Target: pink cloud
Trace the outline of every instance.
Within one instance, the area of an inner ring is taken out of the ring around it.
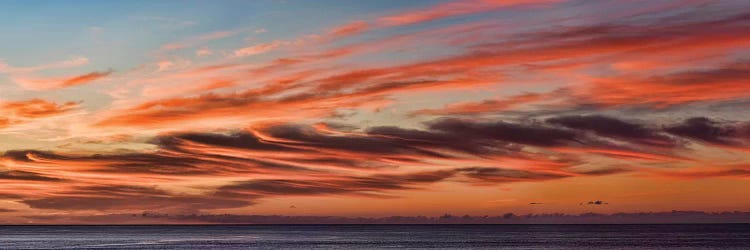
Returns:
[[[430,21],[438,19],[462,15],[493,11],[499,8],[524,5],[545,4],[559,2],[559,0],[472,0],[468,1],[456,1],[445,3],[422,9],[404,12],[397,14],[379,18],[380,23],[387,26],[406,25]]]

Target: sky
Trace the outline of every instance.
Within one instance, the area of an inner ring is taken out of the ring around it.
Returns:
[[[137,213],[321,216],[432,216],[444,214],[497,215],[508,213],[625,213],[682,210],[714,212],[750,210],[750,166],[750,1],[671,1],[495,0],[427,1],[300,1],[286,0],[228,1],[4,1],[0,10],[0,146],[0,223],[34,223],[36,218],[50,219]]]

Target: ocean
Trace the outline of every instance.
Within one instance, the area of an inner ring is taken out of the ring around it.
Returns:
[[[369,249],[392,248],[418,249],[423,248],[452,249],[660,249],[750,249],[750,224],[674,224],[670,225],[206,225],[72,226],[0,226],[0,248],[5,249]]]

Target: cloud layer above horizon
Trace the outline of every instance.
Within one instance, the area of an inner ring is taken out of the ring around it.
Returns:
[[[750,200],[739,198],[750,193],[750,13],[747,1],[667,1],[467,0],[459,1],[304,2],[300,1],[96,3],[92,4],[11,2],[1,13],[0,31],[10,36],[0,49],[0,218],[18,223],[27,217],[142,212],[328,215],[367,215],[524,212],[655,211],[682,209],[713,211],[750,210]],[[607,206],[580,206],[591,200],[607,200]]]

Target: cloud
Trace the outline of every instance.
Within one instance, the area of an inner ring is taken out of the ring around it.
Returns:
[[[680,72],[648,77],[628,77],[604,79],[595,82],[582,91],[578,97],[590,102],[602,105],[648,105],[658,107],[664,107],[695,102],[716,101],[721,101],[747,97],[744,93],[748,90],[745,80],[750,74],[748,64],[744,62],[737,62],[720,66],[714,69],[693,71],[684,69]]]
[[[41,99],[29,99],[31,100],[18,101],[0,102],[0,113],[5,113],[14,116],[24,118],[38,118],[58,115],[66,113],[79,108],[79,104],[75,102],[68,102],[60,104]]]
[[[345,151],[359,152],[377,154],[411,154],[436,155],[436,153],[410,146],[408,143],[399,143],[399,141],[386,138],[381,138],[364,135],[359,136],[355,135],[343,136],[326,135],[318,131],[311,127],[301,126],[290,126],[276,126],[265,129],[264,134],[276,139],[288,141],[288,145],[307,147],[311,149],[331,149]]]
[[[348,194],[371,196],[383,195],[380,192],[384,191],[414,189],[416,184],[421,184],[437,182],[453,176],[453,171],[432,171],[430,172],[424,172],[399,175],[389,175],[385,174],[359,177],[346,177],[325,179],[303,180],[281,180],[277,179],[267,180],[256,180],[239,182],[219,188],[216,195],[222,196],[235,197],[256,196],[279,195],[325,195]]]
[[[663,148],[662,144],[651,142],[663,137],[657,126],[628,122],[624,119],[598,115],[552,117],[543,122],[445,118],[426,122],[421,129],[409,129],[391,126],[339,131],[332,127],[297,124],[273,123],[227,133],[194,132],[163,134],[149,141],[157,148],[151,152],[83,155],[27,150],[12,150],[4,153],[2,159],[6,164],[44,169],[39,176],[23,172],[9,172],[2,177],[9,180],[31,179],[50,182],[61,178],[72,184],[84,180],[87,184],[64,188],[52,195],[24,197],[23,202],[34,208],[69,210],[103,210],[157,208],[181,209],[191,207],[198,209],[213,209],[249,206],[269,197],[286,196],[353,196],[379,198],[392,197],[394,191],[426,189],[431,183],[454,182],[481,185],[494,185],[518,182],[542,182],[582,176],[596,176],[630,173],[698,178],[723,177],[745,178],[747,171],[741,166],[734,166],[732,170],[690,171],[663,169],[654,170],[620,166],[623,161],[638,166],[639,162],[681,162],[685,164],[702,164],[673,154],[671,150],[653,150],[652,147]],[[149,187],[131,187],[133,181],[167,183],[183,183],[210,177],[215,180],[213,186],[198,187],[200,194],[182,194]],[[637,147],[625,147],[597,139],[595,135],[635,143]],[[610,161],[588,161],[586,153],[606,157]],[[96,179],[81,178],[92,174]],[[421,167],[431,167],[417,171]]]
[[[674,211],[664,212],[643,212],[606,214],[594,213],[572,214],[555,213],[549,214],[521,214],[507,213],[503,215],[465,216],[456,216],[448,214],[441,216],[420,215],[416,216],[358,217],[330,216],[298,216],[276,215],[234,214],[204,214],[170,213],[154,211],[148,211],[137,214],[128,213],[124,214],[76,215],[46,215],[24,216],[25,219],[31,219],[45,222],[40,224],[181,224],[189,223],[196,224],[269,224],[273,225],[286,224],[294,225],[307,224],[352,224],[356,225],[369,224],[459,224],[463,225],[470,224],[666,224],[723,223],[745,223],[750,222],[750,213],[738,211],[730,212]]]
[[[504,7],[523,5],[540,4],[558,2],[550,0],[510,0],[504,1],[482,0],[474,1],[455,1],[436,5],[421,9],[414,10],[382,17],[378,20],[384,25],[389,26],[415,24],[450,17],[492,11]]]
[[[213,55],[213,51],[209,50],[211,49],[202,48],[197,50],[196,51],[196,55],[199,56],[206,56]]]
[[[745,179],[748,175],[746,160],[736,151],[747,152],[750,130],[737,102],[747,97],[748,62],[743,58],[750,41],[746,33],[749,14],[726,8],[732,4],[668,3],[634,7],[624,3],[577,3],[556,9],[516,7],[551,6],[555,1],[476,1],[439,3],[425,8],[394,12],[381,18],[350,21],[323,30],[322,34],[254,44],[228,52],[218,46],[202,47],[205,43],[253,30],[247,29],[200,34],[162,47],[161,54],[189,47],[194,56],[227,55],[201,58],[193,64],[175,67],[175,58],[160,54],[143,68],[124,72],[116,90],[102,89],[110,85],[97,85],[87,90],[114,93],[115,101],[86,95],[87,110],[82,110],[81,102],[55,102],[40,98],[0,103],[0,127],[11,143],[4,144],[0,162],[9,169],[0,176],[6,187],[0,199],[22,200],[34,209],[84,210],[205,209],[243,208],[277,196],[321,196],[392,197],[406,191],[426,189],[437,183],[472,185],[506,185],[517,182],[545,182],[616,175],[620,178],[656,177]],[[33,90],[52,90],[81,85],[111,77],[111,71],[76,74],[65,70],[90,63],[82,56],[70,60],[23,68],[0,62],[0,72]],[[705,111],[701,105],[732,102],[733,112],[716,106],[716,117],[736,117],[737,121],[703,118],[683,119]],[[37,119],[49,119],[46,123],[18,132],[15,127]],[[510,7],[521,12],[508,18],[488,13]],[[599,8],[622,9],[618,14],[576,11]],[[68,91],[46,91],[39,95],[69,95]],[[26,141],[54,129],[43,141]],[[430,23],[403,30],[396,26]],[[153,183],[159,186],[136,186],[132,183]],[[111,139],[112,134],[128,134],[121,139]],[[164,62],[159,72],[153,69],[158,61]],[[255,56],[251,63],[237,57]],[[51,73],[63,77],[34,77]],[[412,116],[401,112],[416,109]],[[574,13],[581,22],[569,19]],[[363,39],[342,40],[362,35]]]
[[[575,133],[569,131],[556,128],[531,125],[524,125],[508,123],[500,121],[498,122],[474,122],[467,120],[448,118],[450,119],[441,119],[429,124],[429,129],[451,133],[460,134],[471,137],[501,140],[514,143],[526,144],[538,146],[550,146],[574,143],[578,143]]]
[[[5,118],[0,118],[0,129],[3,128],[5,128],[17,123],[17,121],[15,121]]]
[[[49,63],[30,67],[15,67],[4,62],[0,58],[0,73],[17,74],[35,73],[36,72],[55,69],[62,69],[73,68],[89,64],[90,60],[87,58],[82,56],[78,56],[67,60]]]
[[[696,178],[718,177],[733,178],[746,178],[750,177],[750,165],[727,164],[713,167],[708,167],[700,169],[690,169],[682,171],[672,172],[665,172],[657,173],[663,176],[675,178],[695,179]]]
[[[23,87],[30,90],[48,90],[66,88],[87,84],[104,78],[113,73],[113,71],[96,71],[81,75],[59,78],[25,78],[17,77],[13,79]]]
[[[172,156],[153,154],[132,154],[110,155],[78,156],[66,155],[49,152],[17,150],[12,151],[6,151],[3,156],[6,159],[10,159],[15,161],[48,166],[48,170],[58,169],[62,166],[70,166],[67,171],[74,172],[78,171],[82,172],[117,173],[127,174],[131,173],[149,173],[157,175],[192,175],[211,172],[190,164],[197,163],[195,159],[184,159]]]
[[[70,78],[64,81],[60,86],[61,87],[68,87],[80,85],[100,79],[110,75],[113,71],[107,71],[103,72],[93,72],[86,74]]]
[[[737,139],[740,133],[734,125],[717,122],[704,117],[695,117],[686,120],[679,124],[673,125],[665,128],[665,131],[675,135],[710,143],[728,145],[734,145],[738,143]]]
[[[53,181],[62,181],[61,179],[49,177],[35,173],[31,172],[16,170],[10,170],[6,171],[0,171],[0,180],[8,180],[31,181],[46,181],[44,182]]]
[[[567,116],[551,118],[547,120],[548,123],[557,124],[570,128],[591,131],[601,136],[618,138],[624,140],[632,140],[644,144],[659,146],[671,147],[675,145],[675,142],[667,136],[660,134],[659,128],[649,128],[641,124],[632,123],[624,121],[611,117],[596,115],[590,115],[586,116]]]
[[[656,54],[664,55],[684,51],[688,53],[711,53],[750,43],[741,33],[744,16],[738,15],[707,20],[690,20],[680,23],[657,21],[603,25],[597,24],[527,31],[517,38],[502,36],[499,42],[480,42],[441,58],[432,58],[397,65],[334,70],[312,70],[302,79],[281,83],[273,81],[263,82],[258,89],[247,89],[232,93],[207,93],[197,96],[152,100],[106,114],[100,125],[154,126],[231,116],[293,119],[300,114],[297,110],[309,110],[299,119],[327,117],[342,108],[362,108],[394,95],[416,95],[423,92],[454,91],[467,90],[475,87],[507,83],[507,71],[498,69],[529,66],[522,73],[534,73],[540,69],[532,65],[547,66],[561,62],[582,65],[583,69],[634,58],[648,58]],[[662,107],[701,101],[715,101],[744,97],[743,83],[719,75],[729,74],[738,79],[744,66],[731,64],[720,70],[724,73],[706,71],[701,73],[672,71],[666,75],[615,75],[586,79],[586,84],[562,87],[557,90],[513,97],[508,100],[490,100],[483,102],[465,102],[447,106],[445,111],[427,109],[421,113],[438,115],[450,115],[464,113],[479,115],[542,101],[550,101],[558,107],[574,107],[582,105],[610,108],[627,105],[648,105]],[[336,50],[325,56],[284,57],[257,68],[254,73],[263,75],[271,73],[285,75],[277,79],[298,79],[288,71],[290,67],[346,55],[373,46],[365,43]],[[258,44],[234,51],[237,56],[264,53],[279,46],[285,42],[276,41],[270,43]],[[684,79],[704,77],[702,81],[692,82]],[[402,42],[404,38],[393,38]]]
[[[271,160],[255,159],[241,155],[226,155],[213,153],[210,148],[202,148],[192,149],[188,146],[180,147],[173,145],[171,147],[167,146],[161,151],[146,153],[101,154],[85,156],[77,155],[69,155],[50,152],[19,150],[5,151],[3,158],[21,162],[44,166],[48,169],[73,173],[78,172],[87,172],[113,176],[126,176],[132,174],[139,174],[146,178],[177,179],[193,176],[237,176],[243,174],[306,172],[313,171],[302,167]],[[71,166],[66,169],[61,166]]]
[[[328,34],[334,39],[339,39],[359,34],[366,31],[369,27],[368,23],[362,20],[358,21],[351,22],[342,26],[333,28]]]
[[[113,186],[89,186],[75,189],[71,191],[55,194],[48,197],[33,199],[25,199],[20,202],[28,205],[33,208],[44,209],[67,210],[137,210],[150,209],[177,210],[181,209],[191,211],[202,209],[209,209],[242,207],[251,204],[247,199],[232,199],[194,195],[189,195],[171,194],[165,191],[150,187],[140,186]]]
[[[18,84],[22,87],[28,90],[47,90],[65,88],[85,84],[105,77],[112,73],[111,70],[102,72],[96,71],[85,74],[62,77],[38,77],[37,75],[41,74],[46,71],[55,70],[61,70],[83,66],[90,63],[88,58],[80,56],[68,60],[28,67],[15,67],[4,62],[0,58],[0,73],[8,74],[10,79]]]
[[[80,103],[74,102],[57,103],[41,99],[28,99],[30,100],[12,101],[0,101],[0,116],[5,116],[0,119],[0,128],[9,128],[15,126],[19,126],[36,122],[49,118],[57,117],[72,113],[80,109]]]
[[[382,126],[368,129],[368,134],[372,135],[378,138],[385,135],[385,138],[391,138],[405,144],[410,144],[418,147],[442,149],[454,150],[455,151],[481,155],[484,154],[502,154],[509,151],[516,151],[512,148],[506,148],[504,144],[492,145],[487,143],[483,143],[472,138],[464,137],[460,134],[447,133],[432,131],[428,131],[413,129],[405,129],[392,126]]]
[[[238,49],[233,52],[233,57],[244,57],[249,56],[256,55],[268,52],[283,45],[287,44],[287,42],[281,41],[272,41],[274,42],[258,44]]]
[[[584,204],[587,205],[607,205],[610,203],[599,200],[596,200],[594,201],[589,201]],[[580,203],[583,204],[585,203]]]
[[[231,30],[223,30],[211,32],[189,37],[176,42],[168,43],[161,46],[161,52],[167,52],[189,48],[195,47],[200,45],[214,41],[223,39],[234,36],[247,31],[244,29],[235,29]],[[199,49],[197,53],[200,57],[203,53],[210,52],[204,49]]]
[[[184,141],[198,143],[206,145],[235,148],[270,151],[297,151],[297,149],[267,142],[258,137],[252,133],[244,132],[239,132],[227,135],[223,134],[199,133],[188,133],[171,136],[164,136],[157,138],[157,141],[160,146],[168,148],[176,148],[183,144]]]
[[[479,180],[484,184],[495,184],[508,182],[529,181],[540,181],[558,179],[568,177],[571,175],[538,171],[530,171],[507,169],[484,167],[470,167],[468,168],[461,168],[457,170],[463,173],[468,177]]]
[[[479,102],[462,102],[448,105],[440,109],[427,109],[419,110],[413,113],[415,115],[465,115],[498,112],[508,110],[522,105],[536,102],[544,99],[547,95],[532,93],[528,93],[526,94],[512,96],[506,99],[500,100],[486,100]]]

